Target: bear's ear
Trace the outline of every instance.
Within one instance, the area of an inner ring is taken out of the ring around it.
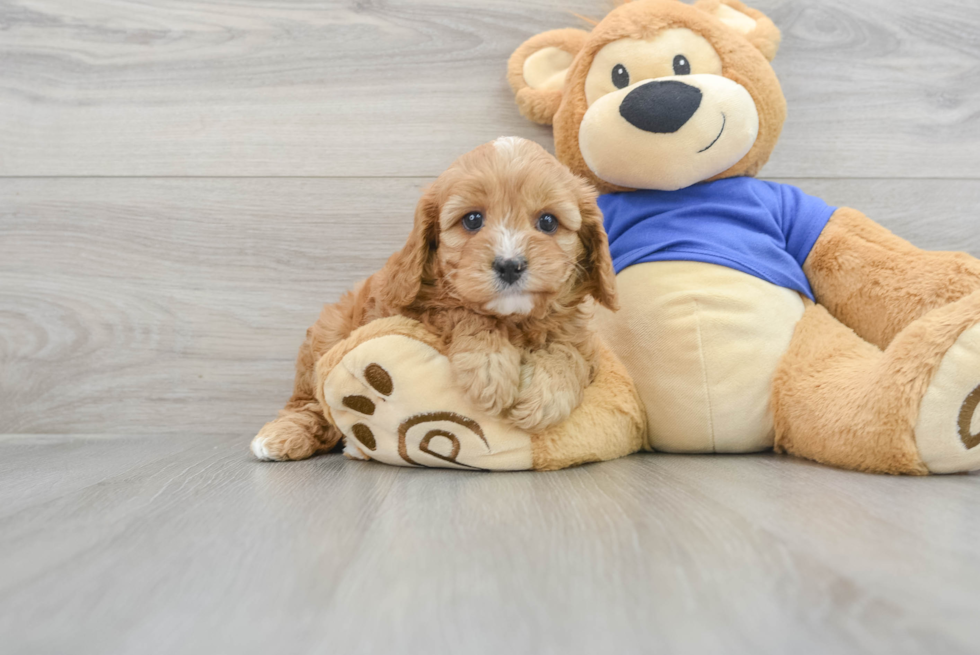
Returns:
[[[589,32],[577,29],[570,28],[549,31],[537,35],[524,42],[511,56],[508,63],[508,79],[514,91],[517,104],[522,114],[530,120],[546,125],[551,124],[561,102],[566,74],[574,58],[585,42]]]
[[[746,6],[738,0],[699,0],[694,6],[712,15],[730,28],[746,37],[770,62],[774,59],[781,40],[780,32],[773,22],[761,12]]]

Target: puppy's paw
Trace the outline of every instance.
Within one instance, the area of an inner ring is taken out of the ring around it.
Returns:
[[[532,383],[521,390],[509,414],[509,419],[512,424],[531,433],[539,432],[565,420],[580,403],[582,398],[582,392],[576,393],[566,384],[553,380],[546,373],[532,372],[530,375]]]
[[[582,357],[571,348],[554,346],[550,350],[534,352],[521,367],[519,395],[509,413],[509,420],[513,425],[532,433],[544,430],[566,419],[582,401],[588,380],[588,366]]]
[[[492,415],[499,415],[514,403],[517,398],[520,380],[520,354],[516,349],[511,347],[492,352],[468,351],[457,352],[450,356],[450,360],[456,384],[465,391],[469,399],[475,406]]]
[[[305,459],[310,457],[317,449],[319,442],[306,426],[285,418],[280,418],[266,424],[253,439],[250,447],[252,452],[258,460],[271,461],[284,461]]]

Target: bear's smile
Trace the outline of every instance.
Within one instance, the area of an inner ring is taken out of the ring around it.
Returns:
[[[724,132],[726,126],[727,120],[726,116],[724,112],[722,112],[722,125],[720,130],[718,134],[715,138],[709,145],[702,149],[698,151],[698,154],[705,152],[715,145],[721,137]]]

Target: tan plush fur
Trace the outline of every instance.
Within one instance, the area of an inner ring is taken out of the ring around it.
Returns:
[[[963,332],[980,321],[980,291],[931,312],[909,325],[883,351],[863,340],[818,305],[811,306],[797,326],[790,348],[782,360],[774,382],[773,405],[776,422],[776,449],[839,467],[878,473],[905,474],[927,474],[915,446],[914,429],[921,400],[943,356]]]
[[[716,16],[719,11],[724,5],[754,19],[756,23],[749,32],[743,34],[744,38],[762,53],[768,61],[772,61],[777,53],[781,40],[780,31],[772,21],[760,11],[750,7],[737,0],[700,0],[693,5],[706,13]]]
[[[842,208],[835,212],[805,262],[804,269],[817,300],[837,319],[854,330],[860,337],[884,349],[901,330],[927,312],[955,301],[980,288],[980,261],[965,253],[924,251],[901,239],[854,209]]]
[[[253,442],[253,452],[266,459],[300,459],[335,445],[341,436],[327,421],[317,397],[315,368],[321,357],[356,329],[378,318],[402,315],[416,320],[437,336],[452,365],[454,377],[476,406],[495,415],[506,411],[512,423],[530,432],[541,431],[565,418],[581,401],[584,389],[596,372],[598,340],[590,325],[594,301],[615,309],[614,275],[594,191],[535,143],[508,137],[480,147],[460,158],[426,190],[416,210],[413,230],[404,248],[389,259],[385,267],[323,310],[299,351],[294,394],[276,420],[264,426]],[[516,286],[503,288],[492,265],[502,253],[526,258],[526,271]],[[537,222],[544,213],[556,217],[561,224],[553,234],[537,229]],[[477,231],[466,230],[461,219],[474,211],[483,215],[484,225]]]
[[[585,31],[571,28],[550,31],[533,37],[523,44],[510,59],[508,67],[508,80],[514,90],[517,103],[522,115],[535,122],[550,125],[562,101],[562,90],[541,91],[529,87],[524,80],[523,72],[524,62],[529,56],[545,47],[556,47],[574,55],[580,50],[588,35]]]

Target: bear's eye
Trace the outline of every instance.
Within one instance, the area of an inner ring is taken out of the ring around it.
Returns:
[[[630,77],[628,72],[624,65],[618,64],[613,68],[611,77],[613,83],[617,88],[621,89],[629,86],[630,81]]]
[[[544,213],[538,219],[536,225],[537,229],[543,233],[550,234],[554,233],[559,228],[559,221],[553,214]]]
[[[464,228],[465,229],[470,232],[475,232],[482,228],[485,220],[481,212],[471,212],[464,216],[461,222]]]
[[[691,72],[691,67],[689,62],[684,55],[676,55],[673,60],[673,70],[676,75],[689,75]]]

